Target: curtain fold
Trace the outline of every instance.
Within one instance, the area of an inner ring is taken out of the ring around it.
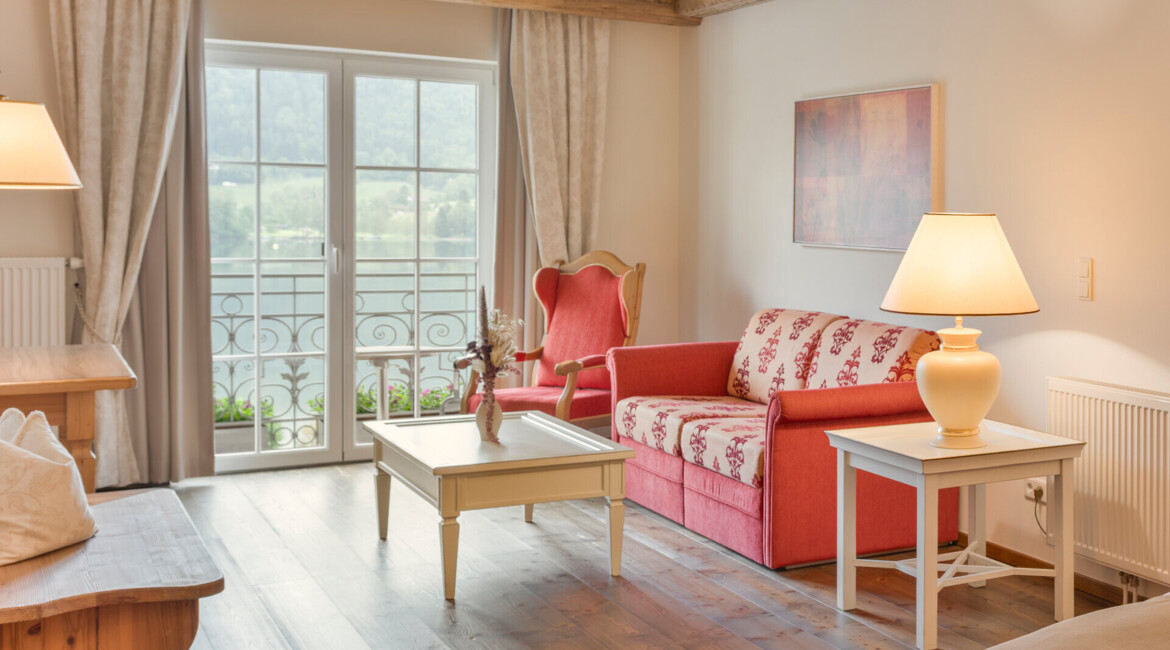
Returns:
[[[65,142],[85,186],[75,194],[79,238],[86,271],[81,316],[85,324],[81,342],[110,342],[118,344],[137,284],[142,256],[168,156],[179,97],[190,7],[186,0],[50,0],[50,17]],[[128,427],[124,393],[99,392],[96,399],[96,483],[98,487],[132,484],[141,480]]]
[[[139,378],[140,388],[127,396],[128,423],[139,472],[144,481],[155,484],[214,474],[214,456],[210,314],[210,247],[208,219],[202,0],[191,0],[191,16],[188,31],[184,74],[170,155],[145,247],[137,289],[124,330],[122,351]]]
[[[540,266],[536,236],[529,210],[520,151],[520,137],[510,75],[510,59],[513,10],[498,11],[498,101],[499,105],[495,268],[493,304],[505,313],[523,320],[521,339],[517,344],[520,350],[532,350],[540,344],[545,328],[540,307],[531,290],[532,278]],[[533,364],[522,364],[524,372],[521,376],[508,376],[501,379],[501,386],[512,386],[529,383]]]
[[[609,55],[609,22],[605,19],[519,10],[513,12],[510,59],[510,75],[516,110],[525,180],[542,264],[574,260],[593,247],[598,222],[605,135]]]

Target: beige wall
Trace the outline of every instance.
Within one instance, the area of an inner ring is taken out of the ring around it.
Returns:
[[[208,38],[276,43],[477,59],[495,59],[495,11],[490,8],[421,0],[224,0],[205,0],[205,30]]]
[[[48,3],[41,0],[16,0],[3,3],[0,31],[0,93],[12,99],[43,103],[60,129],[59,105],[49,27]],[[67,257],[73,255],[74,220],[71,193],[67,191],[32,191],[0,190],[0,257]]]
[[[699,30],[683,31],[680,105],[682,216],[679,320],[683,339],[736,339],[749,314],[763,306],[800,307],[937,328],[948,325],[942,318],[917,318],[880,312],[878,306],[900,259],[898,254],[802,247],[791,243],[794,102],[802,98],[937,81],[943,85],[945,209],[997,212],[1042,310],[1036,315],[968,320],[985,332],[980,343],[1000,357],[1004,368],[1003,388],[991,417],[1034,428],[1045,427],[1045,377],[1067,375],[1170,391],[1170,347],[1158,342],[1170,313],[1170,293],[1162,285],[1164,252],[1170,233],[1165,187],[1170,174],[1170,88],[1164,81],[1170,77],[1170,4],[1153,0],[999,0],[986,2],[783,0],[707,19]],[[1037,557],[1052,557],[1017,481],[990,486],[989,533],[993,540]],[[1096,302],[1076,300],[1076,258],[1096,258]],[[1115,581],[1115,573],[1084,569]]]
[[[614,252],[627,263],[644,262],[647,268],[643,291],[642,316],[638,338],[639,345],[678,341],[678,180],[679,68],[677,63],[680,28],[627,22],[613,21],[611,31],[610,76],[609,81],[605,165],[602,187],[602,212],[596,246]]]

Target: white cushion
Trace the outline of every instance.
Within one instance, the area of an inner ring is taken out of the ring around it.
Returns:
[[[0,417],[0,566],[28,559],[89,538],[96,532],[96,525],[87,501],[81,477],[73,458],[53,433],[43,413],[34,410],[27,418],[18,409],[8,409]]]

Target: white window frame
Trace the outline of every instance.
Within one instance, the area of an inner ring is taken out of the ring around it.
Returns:
[[[326,185],[328,193],[326,223],[326,388],[326,438],[321,450],[272,451],[216,455],[216,472],[228,472],[286,466],[366,459],[372,457],[372,445],[356,443],[357,425],[349,409],[333,407],[353,403],[356,366],[353,337],[355,283],[354,152],[352,144],[354,124],[353,79],[359,75],[411,78],[420,81],[453,81],[478,85],[478,128],[477,244],[476,283],[491,290],[496,258],[497,121],[496,61],[393,54],[330,48],[293,46],[207,39],[205,64],[319,71],[326,71]],[[341,309],[341,316],[331,315],[331,311]]]

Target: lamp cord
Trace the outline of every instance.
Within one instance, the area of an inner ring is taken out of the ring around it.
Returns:
[[[1036,498],[1034,502],[1035,503],[1034,512],[1034,517],[1037,525],[1045,536],[1048,534],[1045,528],[1041,523],[1039,517],[1039,511],[1041,503],[1039,498]]]

